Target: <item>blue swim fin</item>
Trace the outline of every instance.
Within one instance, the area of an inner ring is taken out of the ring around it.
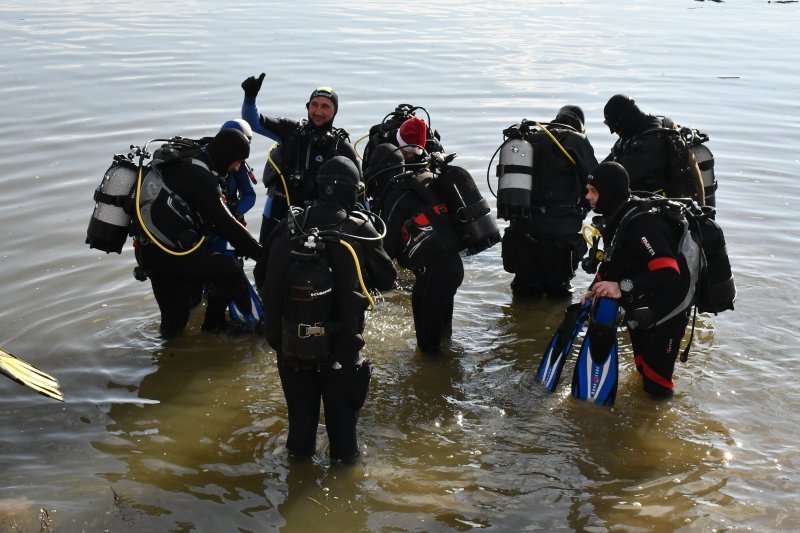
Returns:
[[[568,306],[565,311],[565,316],[555,332],[543,356],[537,371],[537,380],[544,385],[549,392],[553,392],[558,384],[563,367],[570,353],[575,339],[582,330],[589,313],[591,301],[587,300],[584,305],[574,303]]]
[[[619,311],[618,304],[615,300],[607,298],[595,298],[591,308],[588,328],[580,350],[573,375],[572,393],[574,397],[601,405],[614,405],[618,382],[618,353],[617,330]]]
[[[240,309],[233,300],[229,304],[229,314],[232,322],[239,324],[251,326],[255,326],[263,321],[263,309],[261,301],[256,291],[252,285],[248,283],[248,289],[250,300],[250,309]]]

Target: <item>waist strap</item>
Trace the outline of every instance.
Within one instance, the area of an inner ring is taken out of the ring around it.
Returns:
[[[282,322],[284,331],[290,333],[294,334],[299,338],[318,337],[339,332],[341,329],[340,324],[336,322],[317,322],[312,324],[306,323],[296,323],[283,318]]]

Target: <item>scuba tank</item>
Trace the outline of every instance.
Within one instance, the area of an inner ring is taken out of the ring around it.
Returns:
[[[513,137],[506,140],[500,148],[499,157],[499,163],[496,169],[496,174],[498,178],[497,205],[498,217],[508,220],[523,218],[531,206],[531,196],[533,185],[534,151],[532,146],[526,139]]]
[[[681,133],[689,146],[690,150],[694,156],[700,172],[704,190],[704,205],[714,207],[716,206],[715,194],[717,189],[717,182],[714,171],[714,157],[712,152],[704,143],[709,140],[708,134],[700,132],[696,129],[682,128]]]
[[[336,328],[333,322],[334,300],[334,278],[325,249],[325,245],[315,233],[302,236],[302,241],[290,254],[290,261],[286,283],[287,297],[282,316],[282,352],[287,362],[298,367],[317,368],[329,362],[332,342],[331,334]]]
[[[711,151],[705,145],[699,144],[691,147],[691,151],[694,153],[698,166],[700,170],[705,194],[705,205],[715,207],[716,205],[715,193],[717,188],[717,183],[714,172],[714,157]]]
[[[87,229],[86,243],[92,248],[96,248],[107,253],[114,252],[120,254],[128,236],[132,218],[129,206],[134,187],[138,176],[138,167],[131,159],[119,154],[114,156],[113,163],[106,171],[101,182],[94,194],[96,204]]]
[[[435,182],[438,196],[447,207],[447,213],[452,226],[457,235],[461,246],[466,249],[468,254],[473,255],[485,250],[500,242],[501,238],[498,226],[492,214],[488,203],[482,196],[469,172],[460,167],[450,166],[445,166],[443,171]],[[447,157],[452,160],[453,155]]]

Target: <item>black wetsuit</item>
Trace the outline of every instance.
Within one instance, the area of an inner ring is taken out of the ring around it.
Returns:
[[[320,414],[320,398],[324,405],[326,429],[329,437],[331,458],[338,460],[351,460],[359,455],[356,433],[357,416],[366,396],[369,378],[369,363],[360,361],[360,351],[363,347],[364,315],[369,303],[359,284],[356,264],[350,251],[336,239],[326,243],[324,252],[333,275],[333,324],[326,324],[330,338],[330,353],[323,361],[309,362],[287,357],[283,349],[286,335],[293,335],[297,328],[296,324],[287,325],[285,321],[292,252],[297,246],[288,233],[289,222],[285,219],[270,234],[265,245],[269,254],[266,270],[266,282],[259,286],[264,302],[265,332],[268,342],[277,352],[279,372],[288,408],[289,428],[287,447],[291,454],[298,457],[309,456],[315,452],[317,428]],[[397,274],[392,261],[383,249],[375,228],[360,214],[346,214],[345,210],[319,203],[310,206],[302,229],[339,230],[356,252],[367,287],[383,290],[391,290]],[[366,237],[374,240],[360,240],[343,234]],[[303,220],[306,214],[298,213],[297,220]]]
[[[633,290],[623,294],[620,304],[625,308],[636,368],[642,375],[645,390],[655,396],[669,396],[674,388],[672,377],[675,363],[688,321],[688,308],[678,310],[689,289],[689,270],[684,258],[676,251],[680,234],[675,224],[663,215],[652,213],[638,215],[629,225],[624,220],[637,210],[637,200],[633,199],[619,210],[602,231],[606,250],[606,259],[601,263],[596,277],[597,281],[619,281],[627,278],[633,282]],[[677,308],[677,314],[660,324],[654,325]],[[640,322],[635,328],[630,328],[633,320]]]
[[[137,231],[137,260],[149,278],[161,312],[161,331],[164,336],[171,336],[180,332],[187,325],[197,285],[205,282],[210,284],[208,300],[203,329],[209,331],[224,328],[226,306],[233,299],[241,309],[249,308],[249,283],[236,257],[213,253],[204,246],[189,254],[178,256],[166,252],[151,242],[139,227]],[[212,231],[232,244],[239,255],[256,259],[261,255],[262,247],[233,216],[223,203],[218,177],[207,169],[185,158],[161,165],[164,183],[181,198],[196,214],[208,231]],[[201,152],[193,157],[210,165],[206,156]]]
[[[593,149],[586,135],[566,126],[548,125],[548,129],[574,160],[574,165],[545,132],[537,131],[530,138],[534,146],[534,166],[530,216],[512,220],[503,237],[502,249],[504,268],[515,275],[511,286],[515,294],[566,294],[580,260],[586,252],[587,246],[580,233],[583,221],[588,208],[584,198],[587,174],[597,163]]]
[[[306,207],[317,197],[315,178],[320,167],[326,160],[338,155],[346,157],[352,161],[360,168],[359,161],[355,150],[349,141],[349,136],[345,130],[333,127],[331,122],[318,128],[307,120],[298,121],[286,118],[269,117],[260,114],[256,105],[256,97],[245,96],[242,108],[242,116],[250,125],[254,132],[268,137],[280,144],[272,153],[272,158],[285,179],[290,198],[291,206]],[[268,160],[264,175],[264,184],[268,189],[259,240],[263,244],[271,231],[287,214],[288,206],[283,182]]]

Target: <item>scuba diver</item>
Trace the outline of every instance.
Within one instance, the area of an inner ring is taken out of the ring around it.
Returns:
[[[675,362],[688,323],[693,281],[686,258],[679,249],[679,240],[683,228],[659,212],[648,209],[646,201],[631,195],[628,173],[623,166],[615,162],[603,162],[589,172],[586,197],[593,211],[602,217],[593,222],[599,227],[605,246],[605,256],[590,287],[581,300],[582,306],[590,298],[614,298],[625,311],[625,319],[632,345],[635,365],[643,380],[644,390],[657,399],[673,395],[674,384],[672,379]]]
[[[268,191],[264,209],[259,241],[264,243],[271,230],[286,216],[289,205],[304,207],[310,204],[316,197],[316,176],[319,168],[327,160],[338,155],[346,156],[359,168],[357,155],[349,140],[349,134],[343,129],[333,127],[333,121],[338,111],[338,95],[331,87],[319,87],[312,92],[306,105],[308,118],[298,121],[285,118],[275,118],[261,115],[256,105],[256,99],[266,74],[262,73],[258,78],[252,76],[243,81],[241,85],[245,93],[241,113],[255,132],[268,137],[278,143],[276,147],[271,148],[263,179],[264,184]]]
[[[365,343],[363,336],[365,311],[373,301],[366,286],[381,290],[391,290],[398,272],[382,247],[381,236],[369,220],[381,220],[357,209],[356,204],[360,181],[360,170],[347,157],[335,156],[320,167],[316,182],[318,189],[317,199],[306,209],[292,207],[287,216],[270,234],[265,244],[267,252],[256,270],[266,274],[257,277],[264,304],[265,333],[268,343],[276,351],[279,373],[288,409],[289,433],[286,445],[291,457],[304,458],[315,454],[321,400],[323,404],[332,460],[350,462],[359,456],[356,434],[356,424],[367,394],[372,364],[359,354]]]
[[[464,269],[460,251],[475,255],[500,241],[499,231],[487,202],[482,198],[469,172],[460,167],[449,165],[455,154],[445,156],[440,153],[428,154],[424,149],[427,137],[427,124],[417,117],[411,117],[400,126],[395,143],[385,143],[375,146],[366,176],[366,191],[372,207],[386,222],[387,234],[384,243],[387,253],[403,267],[413,271],[415,278],[411,298],[417,346],[422,353],[438,353],[451,336],[454,298],[464,278]]]
[[[255,204],[257,196],[252,186],[257,182],[249,165],[245,161],[236,172],[227,174],[220,177],[220,185],[224,195],[225,203],[231,213],[241,224],[246,226],[245,215]],[[251,142],[253,133],[249,124],[242,119],[233,119],[225,122],[219,130],[230,128],[240,130]],[[224,252],[228,249],[228,243],[218,235],[210,235],[207,244],[213,251]]]
[[[245,134],[235,128],[222,129],[208,144],[181,152],[161,155],[156,151],[151,169],[141,182],[136,194],[135,251],[138,265],[138,279],[149,278],[161,312],[161,334],[170,337],[180,333],[188,322],[194,291],[199,284],[206,282],[210,285],[207,307],[201,330],[211,332],[226,329],[225,313],[230,300],[242,309],[250,308],[249,283],[237,259],[228,255],[214,253],[203,245],[205,236],[213,231],[232,244],[238,255],[256,259],[262,254],[262,247],[227,209],[222,199],[220,177],[237,171],[250,154],[250,142]]]
[[[604,122],[612,133],[617,133],[619,137],[604,161],[615,161],[625,167],[630,179],[630,186],[633,191],[645,191],[672,198],[690,197],[702,205],[713,197],[716,181],[708,184],[710,190],[706,193],[704,179],[691,148],[684,137],[684,131],[693,132],[687,128],[680,128],[671,118],[644,113],[631,97],[618,93],[610,98],[604,108]]]
[[[230,212],[242,225],[247,226],[244,215],[255,205],[256,195],[253,186],[256,181],[251,168],[245,160],[236,171],[218,177],[225,204]],[[215,233],[211,233],[206,238],[205,247],[213,253],[222,253],[230,255],[236,255],[225,238]],[[247,122],[242,119],[227,120],[219,130],[231,128],[243,132],[250,142],[252,138],[252,130]],[[193,307],[201,303],[204,295],[208,290],[207,283],[201,283],[196,288],[192,298]],[[199,139],[199,144],[207,144],[212,138]]]
[[[500,164],[498,168],[498,216],[511,220],[503,235],[502,252],[504,270],[515,275],[510,287],[515,295],[542,295],[561,296],[568,295],[572,288],[570,282],[587,247],[581,234],[581,227],[589,207],[584,198],[587,174],[597,163],[593,149],[585,133],[583,111],[579,106],[568,105],[561,108],[552,122],[542,125],[528,120],[504,130],[505,140],[500,149]]]

